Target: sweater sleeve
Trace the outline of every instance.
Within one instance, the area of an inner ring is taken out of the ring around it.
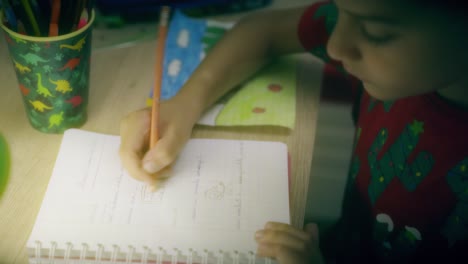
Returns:
[[[323,60],[327,63],[331,63],[340,66],[339,62],[331,60],[326,51],[326,45],[331,34],[337,18],[337,12],[334,4],[328,1],[322,1],[314,4],[307,8],[300,19],[297,31],[298,36],[301,43],[305,49]]]
[[[323,98],[341,101],[348,101],[358,99],[361,93],[361,82],[357,79],[346,72],[339,61],[334,60],[329,57],[326,50],[327,43],[337,20],[337,10],[334,4],[330,1],[322,1],[313,4],[305,10],[300,19],[297,29],[297,33],[300,41],[304,48],[313,55],[321,59],[325,64],[323,72],[322,95]]]

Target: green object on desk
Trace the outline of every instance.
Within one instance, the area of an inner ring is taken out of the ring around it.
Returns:
[[[0,133],[0,198],[5,190],[8,181],[9,173],[10,161],[10,157],[8,147],[6,141],[2,135]]]

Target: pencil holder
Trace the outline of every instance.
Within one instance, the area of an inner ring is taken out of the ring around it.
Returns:
[[[13,31],[2,23],[1,27],[7,43],[12,64],[16,72],[18,84],[18,89],[22,97],[27,117],[33,128],[45,133],[61,133],[69,128],[82,126],[87,121],[87,111],[89,88],[90,58],[91,54],[92,27],[95,15],[93,11],[87,24],[78,30],[70,33],[53,37],[35,37],[23,35]]]

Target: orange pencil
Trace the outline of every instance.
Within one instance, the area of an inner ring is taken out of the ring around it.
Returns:
[[[161,10],[159,26],[157,42],[156,53],[155,76],[154,74],[155,81],[153,90],[152,109],[151,115],[150,138],[150,148],[154,147],[157,142],[159,138],[159,131],[160,99],[161,87],[162,83],[163,65],[164,52],[166,39],[168,28],[168,24],[170,11],[170,7],[164,5]]]
[[[60,14],[61,4],[61,0],[53,0],[52,5],[51,18],[49,26],[49,36],[58,36],[59,32],[59,30],[58,26]]]

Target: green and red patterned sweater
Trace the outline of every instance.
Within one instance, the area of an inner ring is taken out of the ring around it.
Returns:
[[[392,101],[380,101],[373,98],[363,89],[360,81],[344,72],[339,63],[328,58],[325,47],[337,16],[336,8],[330,3],[322,2],[313,5],[305,11],[298,26],[298,35],[304,47],[325,61],[323,89],[330,85],[339,85],[353,91],[356,101],[356,137],[341,218],[335,229],[333,238],[325,237],[322,247],[326,253],[333,247],[332,253],[338,262],[355,263],[420,263],[441,260],[444,264],[456,259],[466,264],[468,252],[468,111],[453,106],[438,96],[436,92]]]

